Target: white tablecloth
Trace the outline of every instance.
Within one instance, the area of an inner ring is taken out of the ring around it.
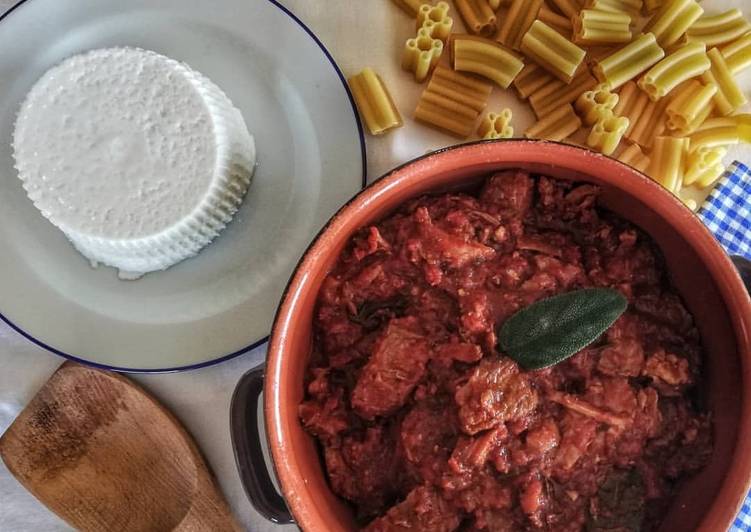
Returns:
[[[255,512],[245,497],[233,459],[229,433],[229,405],[232,392],[240,376],[263,360],[266,351],[264,345],[250,353],[214,367],[181,374],[141,375],[133,377],[172,410],[194,436],[214,471],[236,515],[250,531],[270,531],[283,529],[267,522]],[[281,0],[310,26],[332,53],[346,75],[350,75],[369,65],[378,70],[397,96],[398,104],[405,118],[410,116],[421,87],[411,82],[409,76],[398,68],[398,57],[405,40],[414,32],[414,23],[388,0]],[[0,434],[4,430],[63,360],[28,342],[0,322]],[[371,181],[392,167],[429,150],[454,143],[453,139],[408,121],[404,128],[380,138],[368,137],[368,176]],[[0,532],[69,530],[67,526],[22,488],[0,462]],[[510,93],[500,94],[497,90],[489,108],[512,107],[515,115],[514,126],[521,132],[532,121],[532,112]],[[702,4],[707,11],[739,6],[751,17],[751,9],[746,0],[705,0]],[[744,146],[734,151],[732,156],[751,164],[751,150]],[[751,73],[746,73],[742,81],[747,94],[751,91]],[[14,4],[16,0],[0,0],[0,14]]]

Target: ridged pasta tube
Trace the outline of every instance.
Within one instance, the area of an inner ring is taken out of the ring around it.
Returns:
[[[654,65],[665,56],[664,50],[657,44],[654,34],[646,33],[604,59],[596,61],[592,69],[594,74],[601,83],[607,83],[612,91],[628,81],[634,78]]]
[[[398,6],[409,15],[412,17],[416,16],[419,9],[424,0],[392,0],[394,4]]]
[[[377,74],[369,67],[364,69],[358,74],[349,78],[348,83],[351,89],[354,100],[362,118],[371,134],[379,135],[391,129],[402,126],[402,119],[385,85]]]
[[[521,50],[525,55],[535,61],[561,80],[567,83],[571,82],[577,70],[585,57],[586,52],[568,40],[559,33],[537,19],[531,26],[522,39]]]
[[[721,128],[735,128],[740,142],[751,143],[751,114],[738,114],[733,116],[723,117],[719,117],[709,118],[697,128],[696,132]]]
[[[425,90],[420,97],[414,116],[416,120],[445,131],[461,138],[466,138],[473,132],[476,120],[480,114],[486,107],[488,98],[492,90],[492,84],[484,80],[454,71],[442,65],[438,65],[435,69],[431,78]]]
[[[647,170],[647,174],[664,187],[675,194],[679,191],[686,166],[690,143],[689,138],[681,138],[662,136],[657,136],[654,141],[654,146],[652,151],[650,164]]]
[[[698,121],[702,118],[706,119],[713,106],[713,99],[718,87],[713,83],[703,84],[696,80],[691,80],[678,90],[666,109],[668,117],[667,127],[683,135],[689,134],[699,126]]]
[[[515,50],[520,50],[522,39],[537,17],[543,5],[543,0],[512,0],[512,1],[496,36],[496,40],[509,47]]]
[[[551,10],[547,5],[543,3],[539,10],[537,18],[549,26],[555,29],[565,37],[568,37],[572,35],[572,23],[570,19]]]
[[[653,13],[663,5],[667,0],[643,0],[643,6],[642,10],[645,15],[648,15]]]
[[[401,64],[402,68],[413,73],[415,81],[420,83],[426,79],[430,72],[437,64],[442,54],[444,45],[440,39],[431,37],[430,32],[428,28],[422,27],[417,31],[417,36],[406,41]]]
[[[608,110],[609,116],[603,116],[595,123],[590,132],[586,142],[589,147],[600,152],[605,155],[610,155],[614,153],[629,126],[629,122],[628,118],[614,116],[610,110]]]
[[[650,159],[642,150],[638,144],[632,143],[624,149],[621,152],[617,157],[618,160],[644,173],[648,168],[650,163]]]
[[[736,74],[751,66],[751,32],[732,42],[725,45],[720,50],[730,71],[734,74]]]
[[[488,113],[482,120],[478,129],[478,135],[483,139],[491,139],[512,138],[514,134],[514,130],[511,125],[512,115],[512,110],[505,108],[498,113]]]
[[[586,0],[583,7],[586,9],[593,9],[617,13],[625,13],[630,15],[633,20],[640,15],[643,4],[642,0]]]
[[[693,42],[684,45],[660,61],[649,70],[639,79],[638,84],[641,89],[646,92],[654,102],[668,94],[680,84],[707,71],[712,66],[707,55],[705,44],[698,42]]]
[[[736,8],[714,15],[700,17],[688,30],[686,34],[686,38],[687,42],[703,42],[707,47],[715,46],[727,43],[736,39],[751,31],[751,23],[745,19],[742,12]]]
[[[624,85],[619,94],[619,101],[614,110],[615,115],[629,117],[630,124],[625,136],[633,142],[637,143],[644,147],[650,147],[656,135],[661,135],[666,128],[667,118],[666,108],[670,99],[663,99],[658,102],[652,102],[645,92],[641,91],[632,80]]]
[[[686,186],[696,185],[702,188],[709,186],[715,182],[725,171],[725,167],[722,161],[727,152],[727,148],[719,147],[701,147],[692,151],[689,155],[687,161],[686,170],[683,177],[683,185]]]
[[[606,85],[598,85],[593,89],[582,93],[576,101],[575,107],[584,124],[590,127],[598,121],[613,115],[613,110],[616,106],[619,100],[618,94],[610,92]]]
[[[723,56],[717,48],[712,48],[707,54],[711,63],[711,68],[701,76],[705,83],[716,83],[718,90],[714,97],[715,108],[722,115],[728,115],[734,112],[741,106],[748,101],[728,67]]]
[[[697,150],[703,148],[710,148],[734,145],[738,144],[741,140],[740,129],[736,124],[731,125],[713,125],[710,127],[704,127],[700,128],[690,136],[692,149]]]
[[[466,26],[467,30],[474,34],[486,36],[490,36],[494,34],[497,28],[497,19],[494,11],[489,5],[487,0],[454,0],[455,5]]]
[[[581,121],[574,111],[570,103],[558,108],[547,116],[530,127],[525,133],[526,138],[543,139],[557,141],[561,141],[574,134],[581,126]]]
[[[564,105],[573,103],[582,92],[592,89],[596,85],[596,81],[585,68],[567,85],[556,79],[552,82],[542,87],[529,97],[529,102],[532,107],[535,114],[538,118],[542,118],[559,107]]]
[[[577,0],[550,0],[553,5],[562,13],[567,17],[571,18],[575,16],[581,8],[580,2]]]
[[[451,52],[453,68],[458,71],[477,74],[493,81],[503,88],[508,88],[514,79],[524,67],[523,61],[516,55],[495,41],[476,36],[454,34],[451,40]]]
[[[657,41],[662,47],[667,48],[674,44],[679,40],[692,24],[694,24],[704,12],[703,8],[694,0],[667,0],[660,8],[650,21],[645,27],[644,31],[653,33]]]
[[[584,9],[576,16],[572,18],[573,28],[573,39],[575,43],[583,45],[590,45],[616,43],[629,43],[632,38],[630,14],[589,9]]]
[[[558,84],[558,88],[563,88],[565,84],[553,76],[540,66],[533,62],[528,62],[514,80],[513,84],[520,98],[525,99],[548,84],[553,82]]]
[[[416,22],[416,29],[425,28],[429,31],[431,37],[445,41],[449,36],[453,27],[453,20],[448,14],[450,7],[447,2],[442,1],[434,6],[427,4],[421,5],[417,13]]]

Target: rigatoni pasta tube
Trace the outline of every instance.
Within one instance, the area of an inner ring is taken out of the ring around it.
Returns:
[[[614,116],[611,111],[609,116],[604,116],[595,123],[588,136],[586,142],[589,147],[600,152],[605,155],[610,155],[615,151],[629,126],[629,121],[627,118]]]
[[[582,8],[577,0],[550,0],[552,4],[556,6],[561,13],[570,18],[574,17],[578,12]]]
[[[646,155],[644,153],[639,145],[634,143],[629,145],[624,149],[621,152],[617,157],[618,160],[642,172],[646,172],[647,169],[650,163],[650,158]]]
[[[725,126],[721,125],[708,128],[701,128],[695,132],[690,136],[692,149],[699,149],[704,147],[709,148],[739,144],[740,140],[740,128],[736,125],[729,125]]]
[[[721,128],[736,128],[739,140],[746,143],[751,143],[751,114],[744,113],[726,117],[719,117],[709,118],[697,128],[696,132]]]
[[[482,120],[478,129],[478,135],[483,139],[489,140],[493,139],[512,138],[515,131],[511,125],[512,113],[510,109],[505,108],[498,113],[488,113]]]
[[[539,10],[537,18],[549,26],[560,32],[563,36],[568,37],[572,35],[572,26],[571,19],[554,12],[547,5],[543,3]],[[526,30],[521,33],[523,34]]]
[[[522,39],[521,50],[524,54],[535,61],[564,82],[569,83],[586,55],[585,51],[569,41],[559,33],[537,19],[531,26]]]
[[[747,99],[734,78],[727,65],[723,56],[717,48],[713,48],[707,54],[711,62],[711,68],[701,76],[705,83],[716,83],[718,90],[714,97],[714,101],[716,109],[721,115],[726,115],[730,114],[746,103]]]
[[[723,46],[720,50],[730,71],[734,74],[736,74],[751,66],[751,32],[730,43]]]
[[[683,177],[683,186],[690,186],[695,184],[702,188],[711,185],[726,171],[722,161],[728,150],[723,147],[703,147],[691,151],[687,159],[686,170]]]
[[[486,106],[488,98],[492,90],[492,83],[454,71],[439,64],[435,69],[426,89],[421,96],[414,114],[415,119],[422,122],[462,138],[466,138],[472,133],[476,121],[479,115]]]
[[[648,23],[645,27],[644,31],[653,33],[657,41],[661,46],[666,48],[676,43],[688,29],[704,12],[703,8],[694,0],[667,0]]]
[[[402,119],[386,87],[378,75],[370,68],[366,68],[358,74],[349,78],[348,83],[351,89],[354,100],[366,126],[372,135],[378,135],[402,125]]]
[[[654,146],[652,151],[650,164],[647,170],[647,174],[671,192],[677,193],[680,187],[685,169],[690,143],[689,138],[680,138],[661,136],[657,136],[654,141]]]
[[[514,88],[521,99],[526,99],[532,94],[550,82],[554,82],[558,84],[560,89],[566,85],[553,76],[540,66],[533,62],[528,62],[513,81]]]
[[[586,0],[583,7],[586,9],[593,9],[617,13],[625,13],[630,15],[632,20],[639,16],[643,5],[642,0]]]
[[[480,37],[468,35],[458,35],[454,34],[451,40],[452,63],[455,70],[463,72],[469,72],[480,75],[493,81],[503,88],[508,88],[514,79],[524,67],[524,63],[518,56],[494,41]]]
[[[648,15],[653,13],[663,5],[664,5],[667,0],[643,0],[643,6],[642,10],[645,15]]]
[[[588,45],[631,42],[632,37],[631,26],[631,18],[629,14],[596,10],[584,9],[576,16],[572,18],[573,26],[573,39],[576,44]]]
[[[416,29],[425,28],[429,31],[431,37],[445,41],[449,36],[453,27],[453,20],[448,14],[450,7],[447,2],[442,1],[434,6],[427,4],[421,5],[418,11],[416,19]]]
[[[595,63],[592,71],[601,83],[606,83],[614,90],[654,65],[665,56],[663,49],[658,45],[653,34],[648,33],[641,36],[609,56]]]
[[[560,106],[574,102],[581,93],[591,89],[596,85],[596,81],[585,68],[572,80],[570,84],[560,86],[554,83],[543,87],[534,93],[529,98],[529,102],[538,118],[543,117]]]
[[[526,138],[543,139],[561,141],[575,133],[581,126],[581,121],[574,111],[572,105],[568,104],[558,108],[547,116],[530,127],[525,133]]]
[[[751,31],[751,23],[745,19],[742,12],[738,8],[714,15],[700,17],[688,30],[686,34],[686,38],[687,42],[701,42],[708,46],[714,46],[730,42]]]
[[[423,27],[417,32],[416,37],[406,41],[401,64],[402,68],[413,73],[415,81],[419,83],[425,80],[432,69],[438,63],[443,51],[443,42],[438,39],[434,39],[427,28]]]
[[[655,135],[663,134],[666,127],[667,118],[666,107],[670,100],[664,99],[658,102],[652,102],[644,91],[641,91],[632,80],[624,85],[619,94],[619,100],[614,110],[615,115],[629,117],[630,125],[625,135],[628,139],[639,144],[644,147],[650,147]]]
[[[501,24],[498,32],[496,36],[496,40],[509,47],[516,50],[520,49],[522,38],[529,29],[537,17],[543,5],[543,0],[512,0],[508,10]]]
[[[704,73],[710,68],[711,64],[706,52],[705,44],[698,42],[692,42],[679,48],[656,64],[641,77],[638,82],[639,87],[646,92],[654,102],[668,94],[681,83]]]
[[[497,19],[494,11],[489,5],[487,0],[454,0],[454,3],[468,30],[472,33],[487,36],[493,35],[497,28]]]
[[[711,109],[713,105],[713,98],[717,90],[717,86],[713,83],[703,84],[696,80],[691,80],[678,90],[666,109],[668,120],[667,124],[669,129],[683,133],[690,133],[691,126],[697,127],[696,121],[698,117],[705,116],[705,109]]]

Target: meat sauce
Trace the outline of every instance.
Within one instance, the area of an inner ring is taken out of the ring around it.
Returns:
[[[696,390],[702,353],[698,332],[689,313],[668,281],[659,253],[644,232],[597,206],[598,188],[507,170],[489,177],[476,195],[446,194],[412,200],[389,218],[356,233],[323,284],[317,304],[313,355],[307,372],[306,397],[298,410],[305,429],[319,440],[331,488],[354,505],[365,531],[539,530],[655,530],[681,480],[701,468],[711,452],[710,420],[699,408]],[[497,349],[496,330],[511,314],[537,300],[559,293],[591,286],[616,288],[630,300],[627,311],[594,343],[558,365],[528,373]]]

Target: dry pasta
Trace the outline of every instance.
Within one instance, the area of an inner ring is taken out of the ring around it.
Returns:
[[[417,29],[424,28],[428,29],[431,37],[439,39],[445,42],[449,36],[453,27],[453,20],[448,14],[450,7],[448,3],[442,1],[434,6],[427,4],[421,5],[417,13],[416,22]]]
[[[616,43],[628,43],[632,40],[631,23],[631,18],[629,14],[614,12],[588,9],[584,9],[576,16],[572,18],[574,43],[585,45]]]
[[[617,104],[619,99],[618,95],[612,92],[604,85],[598,85],[593,89],[582,93],[576,101],[575,107],[584,124],[590,126],[594,124],[598,121],[609,116],[613,116],[613,110]]]
[[[654,34],[646,33],[607,57],[595,62],[593,69],[594,74],[601,83],[606,83],[614,90],[651,67],[663,58],[665,54],[663,50],[657,43]]]
[[[665,0],[644,0],[642,9],[643,13],[648,15],[653,13],[662,6],[665,2]]]
[[[586,0],[583,7],[586,9],[593,9],[617,13],[625,13],[630,15],[633,21],[640,14],[643,4],[642,0]]]
[[[587,145],[591,148],[600,152],[605,155],[610,155],[614,153],[629,126],[629,122],[628,118],[615,116],[608,110],[611,116],[604,116],[595,123],[590,132],[586,141]]]
[[[563,84],[558,80],[553,80],[557,83],[551,83],[539,89],[529,97],[529,102],[538,118],[541,118],[559,107],[563,105],[572,103],[584,92],[591,89],[596,85],[596,81],[586,69],[585,69],[574,78],[571,83],[567,85]]]
[[[434,39],[427,28],[423,27],[418,30],[416,37],[406,41],[401,64],[403,69],[413,73],[415,81],[420,83],[426,79],[430,72],[437,64],[442,54],[444,45],[440,39]]]
[[[537,18],[551,27],[555,29],[565,36],[570,36],[572,33],[572,24],[570,19],[557,13],[552,10],[545,4],[543,4],[540,9]]]
[[[468,35],[453,35],[451,41],[451,48],[452,64],[455,70],[474,73],[490,79],[503,88],[508,88],[514,79],[524,67],[523,61],[515,54],[508,50],[500,44],[486,38]]]
[[[583,60],[586,52],[568,40],[559,33],[537,19],[531,26],[522,39],[521,50],[525,55],[535,61],[564,82],[570,83]]]
[[[560,88],[564,88],[565,84],[550,74],[540,66],[533,62],[527,63],[514,80],[513,85],[517,92],[518,96],[522,99],[527,99],[529,96],[548,84],[554,82],[558,84]]]
[[[512,113],[510,109],[505,108],[498,113],[488,113],[482,120],[478,129],[478,135],[484,139],[489,139],[512,138],[515,131],[511,125]]]
[[[720,50],[725,60],[728,67],[734,75],[751,66],[751,32],[730,43],[723,46]]]
[[[619,94],[619,101],[613,111],[618,116],[624,116],[629,118],[630,124],[625,134],[628,139],[645,147],[649,147],[653,141],[654,136],[662,134],[666,128],[667,116],[666,109],[669,99],[663,99],[658,102],[650,101],[648,95],[639,89],[634,81],[630,81],[624,85]]]
[[[711,68],[701,76],[705,83],[716,83],[718,90],[714,97],[715,108],[722,115],[729,115],[748,101],[732,75],[727,65],[723,56],[717,48],[713,48],[707,54],[711,62]]]
[[[651,153],[651,159],[650,164],[647,170],[647,174],[667,189],[674,193],[679,191],[686,166],[686,164],[690,142],[688,138],[681,138],[662,136],[655,137],[654,147]]]
[[[708,46],[714,46],[730,42],[751,31],[751,24],[744,17],[741,11],[738,8],[714,15],[709,16],[705,15],[699,18],[688,30],[686,34],[686,38],[688,42],[701,42]]]
[[[468,137],[474,129],[475,121],[486,106],[493,85],[487,81],[454,71],[446,66],[438,65],[434,71],[430,81],[421,96],[414,114],[415,119],[424,123],[445,131],[462,138]]]
[[[576,0],[550,0],[552,4],[556,6],[557,9],[567,17],[570,18],[574,17],[578,13],[581,8],[580,3]]]
[[[703,123],[697,128],[697,132],[712,129],[728,127],[734,127],[736,128],[739,140],[746,143],[751,143],[751,114],[738,114],[731,116],[710,118]]]
[[[668,0],[662,6],[646,26],[644,31],[650,32],[654,34],[659,44],[663,47],[669,47],[678,41],[688,29],[703,13],[703,8],[694,0]]]
[[[487,0],[454,0],[454,3],[467,28],[471,33],[488,36],[493,34],[496,30],[496,25],[497,19],[494,11],[489,5]]]
[[[641,172],[645,172],[649,166],[650,162],[650,158],[646,155],[644,153],[639,145],[634,143],[635,144],[631,144],[621,151],[617,158],[620,161],[633,167]]]
[[[711,64],[706,52],[706,46],[699,42],[693,42],[684,45],[666,57],[655,65],[642,76],[638,82],[639,87],[646,92],[654,102],[668,94],[679,85],[691,78],[701,75],[709,69]]]
[[[712,148],[738,144],[741,140],[740,135],[740,128],[734,124],[732,125],[713,125],[709,127],[701,127],[690,136],[692,149],[697,150],[703,148]]]
[[[713,83],[703,84],[696,80],[691,80],[679,89],[669,104],[666,110],[668,116],[667,127],[680,135],[691,134],[699,125],[699,120],[704,121],[714,107],[713,99],[718,87]]]
[[[413,17],[416,16],[421,5],[426,0],[391,0],[409,15]]]
[[[716,147],[712,148],[702,147],[691,152],[688,157],[687,161],[686,170],[683,177],[683,185],[686,186],[696,185],[702,188],[709,186],[715,182],[725,171],[725,167],[722,161],[728,150],[723,147]]]
[[[558,141],[562,141],[576,132],[581,126],[581,121],[574,111],[570,103],[559,107],[547,116],[530,127],[525,133],[526,138],[544,139]]]
[[[543,4],[543,0],[512,0],[512,1],[496,36],[496,40],[509,47],[516,50],[520,49],[522,38],[529,29],[537,17]]]
[[[358,74],[349,78],[348,82],[357,107],[369,132],[375,136],[402,125],[402,119],[386,87],[378,75],[370,68],[365,68]]]

